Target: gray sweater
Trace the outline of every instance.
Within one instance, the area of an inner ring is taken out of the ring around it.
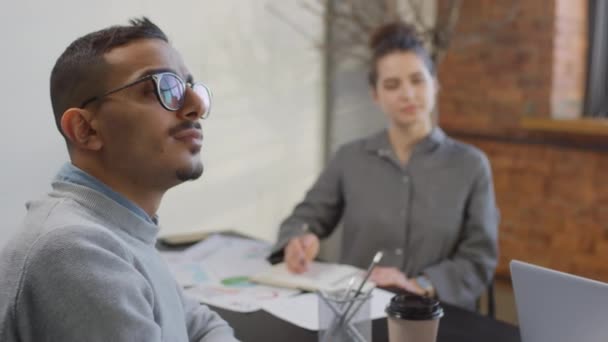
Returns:
[[[155,244],[158,227],[105,195],[88,187],[72,183],[59,181],[53,184],[53,191],[45,197],[28,205],[28,212],[20,232],[0,254],[0,342],[53,341],[236,341],[231,328],[218,315],[196,301],[186,298],[156,250]]]

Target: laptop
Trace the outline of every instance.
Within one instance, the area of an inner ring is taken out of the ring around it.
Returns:
[[[513,260],[510,266],[522,342],[608,342],[608,284]]]

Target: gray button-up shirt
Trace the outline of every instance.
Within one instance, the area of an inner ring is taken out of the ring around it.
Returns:
[[[478,149],[450,138],[437,126],[430,134],[415,146],[407,165],[403,166],[398,160],[389,141],[388,132],[384,130],[370,137],[352,142],[340,148],[303,200],[281,225],[276,250],[283,248],[289,239],[305,232],[304,226],[322,238],[331,234],[341,220],[344,226],[340,261],[366,269],[377,250],[388,251],[390,262],[410,277],[424,274],[429,278],[441,300],[473,310],[476,301],[493,277],[497,261],[497,241],[498,211],[496,207],[490,166],[487,157]]]

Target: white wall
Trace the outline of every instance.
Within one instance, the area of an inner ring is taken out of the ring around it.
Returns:
[[[64,144],[54,126],[48,87],[50,71],[57,57],[72,40],[88,32],[115,24],[126,24],[128,18],[147,15],[165,30],[195,76],[209,84],[215,95],[214,110],[210,118],[204,122],[205,141],[203,155],[206,171],[200,180],[177,187],[166,195],[159,214],[164,233],[202,229],[209,230],[232,227],[272,241],[279,222],[302,196],[317,176],[321,163],[321,57],[310,42],[269,12],[266,6],[274,6],[312,34],[321,34],[321,21],[302,10],[295,0],[194,0],[188,1],[120,0],[93,1],[73,0],[36,1],[30,0],[14,1],[2,0],[0,16],[0,76],[0,101],[1,105],[0,148],[2,167],[0,182],[0,248],[17,228],[25,213],[24,202],[48,191],[51,178],[67,158]]]

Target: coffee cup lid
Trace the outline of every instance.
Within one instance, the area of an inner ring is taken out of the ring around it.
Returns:
[[[422,320],[437,319],[442,317],[444,313],[439,301],[435,299],[408,293],[395,295],[387,306],[385,310],[388,316],[408,320]]]

